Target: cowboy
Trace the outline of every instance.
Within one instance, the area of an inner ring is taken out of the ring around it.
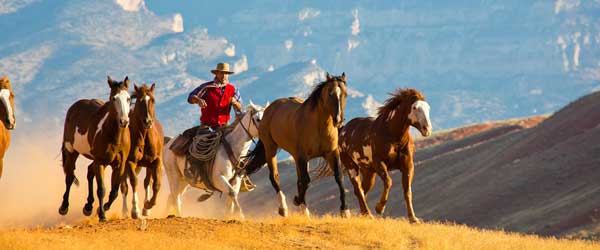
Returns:
[[[215,130],[220,127],[227,125],[230,118],[231,107],[233,107],[236,112],[240,112],[242,107],[240,94],[236,88],[228,80],[228,75],[235,73],[229,70],[229,64],[225,63],[218,63],[216,69],[210,70],[215,76],[214,80],[202,84],[191,92],[188,97],[188,103],[193,104],[197,104],[201,109],[201,115],[200,120],[202,125],[211,128]]]

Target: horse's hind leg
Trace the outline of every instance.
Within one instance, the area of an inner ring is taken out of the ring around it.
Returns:
[[[368,206],[366,202],[366,198],[362,187],[361,180],[359,173],[359,167],[356,163],[352,161],[352,159],[345,154],[341,153],[340,158],[344,166],[348,169],[349,177],[354,188],[354,193],[357,199],[362,215],[367,216],[372,218],[372,216]]]
[[[334,177],[338,186],[340,194],[340,200],[341,204],[340,207],[341,217],[350,217],[350,212],[347,207],[345,195],[345,190],[343,182],[343,177],[342,166],[340,158],[340,154],[339,150],[335,150],[327,156],[328,163],[333,169],[334,173]]]
[[[63,195],[63,200],[61,205],[59,209],[59,214],[64,215],[68,214],[69,200],[70,190],[72,185],[76,178],[74,173],[75,169],[75,163],[79,154],[76,152],[69,152],[63,145],[62,152],[62,162],[63,168],[65,175],[65,183],[66,187],[65,191]]]
[[[92,163],[88,165],[87,175],[88,189],[88,193],[87,202],[84,206],[83,211],[84,215],[89,216],[92,214],[94,200],[94,196],[93,183],[95,175],[94,163],[92,161]]]
[[[276,153],[277,147],[263,140],[265,147],[265,157],[270,171],[270,175],[269,175],[271,183],[273,187],[278,195],[279,201],[279,206],[278,213],[285,218],[288,214],[288,208],[286,202],[285,194],[283,192],[280,188],[279,181],[278,168],[277,164]]]
[[[384,211],[388,200],[389,194],[392,184],[392,179],[390,176],[386,166],[383,162],[374,162],[374,167],[377,174],[382,180],[383,182],[383,191],[381,194],[380,201],[377,203],[376,208],[376,212],[379,214],[383,214]]]
[[[297,181],[298,194],[294,198],[294,205],[299,206],[304,215],[309,216],[310,213],[307,207],[305,199],[306,191],[308,189],[310,181],[310,177],[308,171],[308,161],[303,157],[301,156],[296,159],[296,164],[298,180]]]

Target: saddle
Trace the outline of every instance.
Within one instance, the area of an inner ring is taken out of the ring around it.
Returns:
[[[217,189],[215,188],[211,178],[212,177],[214,161],[219,146],[223,143],[230,158],[234,157],[229,144],[224,140],[225,136],[232,130],[232,126],[226,127],[222,127],[214,131],[209,127],[204,125],[200,125],[186,130],[174,140],[169,149],[179,156],[185,156],[186,162],[184,169],[184,177],[192,184],[199,184],[203,183],[206,187],[206,191],[210,194]],[[248,192],[253,190],[255,186],[245,174],[242,178],[241,192]],[[237,172],[240,166],[235,166]],[[211,196],[210,195],[203,199],[204,200]]]

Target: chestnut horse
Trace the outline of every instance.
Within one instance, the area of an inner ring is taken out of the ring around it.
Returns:
[[[376,212],[380,214],[384,212],[392,182],[389,171],[396,169],[402,171],[402,184],[404,191],[404,197],[409,220],[412,223],[418,223],[419,219],[415,215],[412,203],[412,195],[411,186],[414,174],[413,156],[414,152],[414,144],[409,132],[409,127],[412,126],[419,130],[423,136],[430,136],[432,127],[429,117],[430,107],[421,93],[413,89],[399,90],[380,107],[376,118],[356,118],[347,123],[340,131],[339,139],[341,160],[350,177],[362,214],[371,217],[371,213],[366,202],[366,196],[375,184],[375,173],[382,179],[384,189],[376,208]],[[362,184],[359,172],[362,177]],[[328,171],[325,167],[323,170]]]
[[[68,212],[70,188],[74,181],[77,186],[78,182],[74,174],[76,160],[80,154],[93,161],[88,167],[87,179],[88,183],[88,197],[83,212],[87,216],[91,215],[94,201],[93,192],[93,179],[96,178],[97,186],[97,194],[99,202],[98,214],[100,221],[106,221],[105,210],[109,209],[112,203],[116,198],[130,148],[130,136],[128,127],[129,121],[130,96],[128,92],[129,79],[127,77],[121,82],[114,81],[108,76],[108,84],[111,90],[109,100],[105,103],[97,99],[83,99],[76,102],[68,109],[65,121],[62,148],[62,165],[65,175],[66,189],[59,212],[62,216]],[[108,202],[103,204],[105,192],[104,181],[104,170],[107,164],[112,167],[111,189]]]
[[[135,92],[132,97],[136,100],[133,111],[130,114],[130,122],[129,129],[131,137],[131,146],[126,166],[125,173],[129,178],[133,195],[131,217],[135,219],[139,218],[138,196],[136,191],[137,183],[137,176],[141,170],[141,166],[146,167],[146,177],[144,181],[144,186],[146,192],[143,213],[144,217],[148,215],[151,209],[156,203],[156,199],[161,186],[162,154],[162,150],[164,142],[164,138],[162,126],[155,116],[155,101],[154,97],[155,83],[150,88],[145,84],[139,87],[134,84],[134,88]],[[128,191],[127,180],[123,178],[121,187],[121,191],[123,195],[123,218],[128,217],[127,195]],[[149,200],[150,192],[150,184],[152,184],[153,197]]]
[[[8,78],[5,76],[0,79],[0,99],[1,103],[0,108],[0,118],[2,121],[0,128],[0,178],[2,177],[3,163],[3,159],[4,155],[8,148],[10,143],[10,135],[9,130],[15,129],[15,123],[16,123],[14,111],[14,95],[11,89],[11,84]]]
[[[298,178],[297,184],[298,194],[294,198],[294,204],[300,208],[306,216],[310,215],[306,205],[305,196],[310,180],[308,162],[311,158],[324,157],[333,169],[336,182],[339,188],[340,195],[342,216],[348,216],[349,212],[345,200],[345,191],[343,187],[340,158],[338,147],[338,130],[344,119],[344,108],[346,100],[346,78],[345,73],[338,77],[331,77],[327,72],[326,81],[316,86],[306,101],[296,97],[282,98],[275,101],[265,110],[264,116],[259,128],[259,141],[252,153],[251,158],[246,169],[248,174],[256,172],[267,162],[270,172],[270,180],[279,198],[279,215],[288,216],[284,193],[280,189],[276,155],[278,148],[282,148],[291,154],[295,160]]]

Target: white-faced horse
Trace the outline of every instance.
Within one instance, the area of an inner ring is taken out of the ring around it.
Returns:
[[[211,179],[213,186],[219,191],[227,195],[227,206],[229,214],[232,215],[237,211],[240,218],[244,218],[243,213],[238,201],[238,196],[241,184],[241,176],[235,174],[235,167],[227,152],[225,145],[221,144],[218,147],[214,161]],[[176,210],[175,216],[181,216],[181,197],[188,187],[191,186],[202,189],[207,189],[206,183],[194,184],[189,183],[184,176],[184,170],[186,163],[186,157],[176,154],[169,149],[174,140],[170,140],[163,149],[163,163],[168,179],[170,190],[167,207],[169,213],[174,206]],[[233,124],[233,130],[229,133],[224,138],[231,147],[234,156],[238,162],[241,157],[247,153],[251,145],[252,139],[258,136],[258,126],[263,115],[264,108],[251,103],[247,108],[245,112],[240,119]]]

